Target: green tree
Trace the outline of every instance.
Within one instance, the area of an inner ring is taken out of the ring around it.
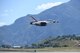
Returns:
[[[62,45],[62,47],[68,47],[68,45]]]
[[[38,48],[44,48],[45,47],[44,44],[38,44]]]
[[[32,48],[37,48],[37,44],[32,44]]]
[[[11,45],[8,45],[4,44],[0,46],[3,48],[11,48]]]
[[[55,43],[53,46],[54,47],[60,47],[60,44],[59,43]]]
[[[29,46],[27,45],[25,45],[24,48],[29,48]]]

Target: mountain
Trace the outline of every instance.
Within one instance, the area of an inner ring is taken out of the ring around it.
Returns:
[[[41,41],[42,42],[37,43],[34,45],[32,46],[37,47],[75,47],[73,48],[78,47],[79,47],[80,40],[80,36],[72,35],[66,35],[64,36],[58,36],[54,38],[55,37],[50,37],[46,39]]]
[[[42,20],[54,19],[59,21],[59,23],[55,24],[47,24],[49,25],[44,27],[38,26],[30,25],[30,22],[33,20],[27,15],[16,20],[13,24],[6,26],[0,27],[0,43],[6,44],[17,45],[31,44],[37,42],[38,42],[44,39],[50,37],[48,36],[52,36],[54,37],[58,35],[62,35],[65,34],[63,35],[68,34],[80,34],[80,5],[79,7],[80,3],[79,4],[80,0],[72,0],[68,2],[60,5],[58,6],[53,7],[42,12],[38,14],[35,15],[31,15],[35,17],[37,18],[35,19]],[[32,14],[28,14],[30,15]]]

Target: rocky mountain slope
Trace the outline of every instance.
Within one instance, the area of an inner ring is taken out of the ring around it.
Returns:
[[[50,36],[54,36],[66,34],[80,34],[80,2],[79,4],[80,0],[72,0],[68,2],[55,7],[53,7],[42,12],[36,15],[31,15],[37,18],[35,19],[41,20],[45,20],[52,19],[57,20],[60,22],[56,24],[48,24],[48,26],[42,27],[38,26],[30,25],[30,22],[33,20],[27,15],[18,19],[12,24],[8,26],[6,26],[0,27],[0,43],[6,44],[17,45],[31,44],[35,42],[39,42],[41,40],[46,38]]]

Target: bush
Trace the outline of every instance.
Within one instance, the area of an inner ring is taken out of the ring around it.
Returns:
[[[64,45],[61,47],[68,47],[68,45]]]
[[[11,45],[7,45],[3,44],[5,45],[1,45],[2,48],[11,48]]]
[[[56,43],[52,46],[55,47],[62,47],[58,44],[60,43]]]

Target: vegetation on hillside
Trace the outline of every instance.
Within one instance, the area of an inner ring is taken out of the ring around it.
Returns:
[[[78,36],[74,34],[72,35],[66,35],[54,37],[50,37],[46,39],[41,41],[41,42],[34,44],[32,44],[32,47],[39,48],[50,47],[54,47],[52,48],[57,47],[79,47],[80,45],[80,36]]]
[[[80,47],[80,36],[78,35],[72,34],[74,35],[65,35],[54,37],[50,37],[37,43],[34,43],[30,46],[26,44],[26,45],[18,47],[21,48],[39,48],[52,47],[52,48],[59,47]],[[3,44],[1,46],[0,44],[0,48],[13,48],[11,45]],[[17,46],[16,48],[18,48]]]

